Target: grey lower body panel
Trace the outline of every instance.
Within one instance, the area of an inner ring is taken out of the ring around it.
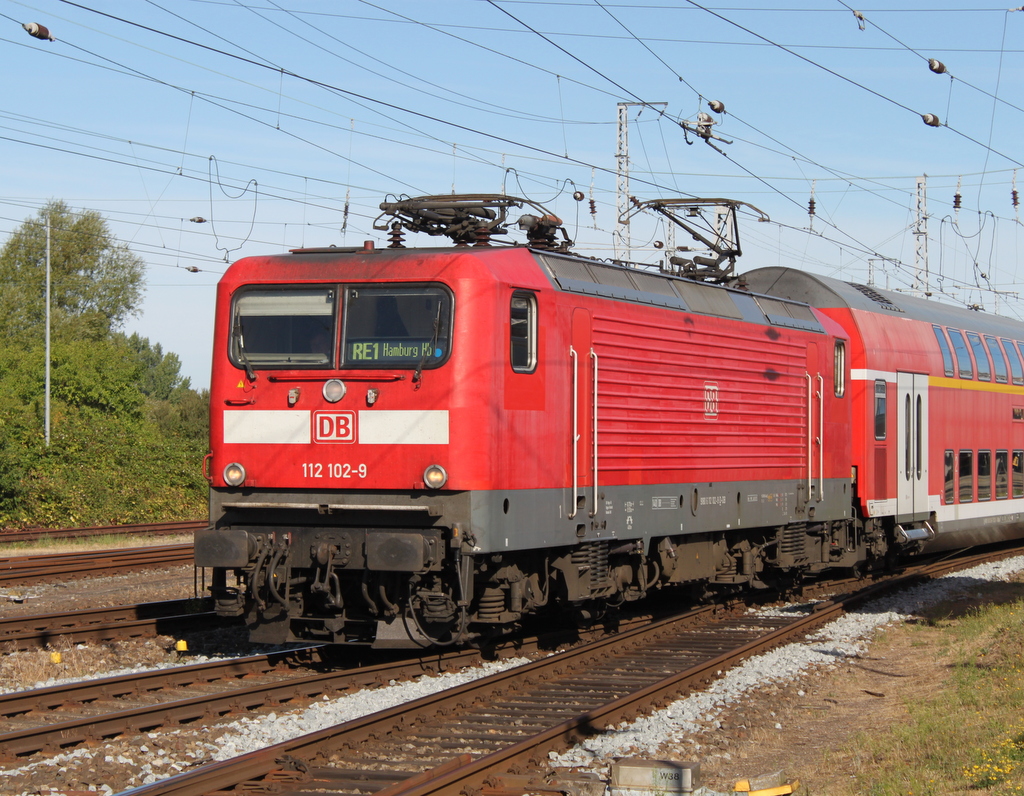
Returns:
[[[850,519],[852,510],[849,482],[838,479],[823,482],[823,500],[805,501],[804,481],[750,481],[694,484],[634,485],[599,486],[595,508],[592,488],[580,489],[574,517],[572,489],[472,492],[472,529],[478,551],[493,552],[567,546],[586,541],[647,539],[658,537],[770,528],[795,523]]]
[[[1024,518],[1020,515],[1006,515],[1008,516],[980,519],[970,519],[939,523],[934,538],[924,543],[922,548],[924,552],[937,552],[996,543],[1013,539],[1024,538]]]

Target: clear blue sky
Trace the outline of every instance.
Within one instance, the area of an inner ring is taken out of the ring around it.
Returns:
[[[640,199],[699,196],[736,198],[766,211],[771,224],[743,217],[741,271],[779,263],[866,283],[871,263],[876,284],[910,290],[915,285],[915,178],[927,174],[929,289],[949,299],[1024,318],[1016,282],[1023,231],[1010,197],[1018,167],[1024,196],[1024,12],[982,3],[897,0],[890,9],[821,2],[439,0],[435,2],[270,0],[150,0],[134,3],[0,0],[0,163],[0,241],[51,198],[98,212],[147,264],[147,292],[141,315],[127,326],[179,355],[194,388],[209,384],[214,287],[229,260],[304,246],[385,244],[385,236],[371,227],[388,195],[506,192],[542,203],[563,219],[581,254],[610,257],[616,220],[616,118],[618,102],[629,103],[630,192]],[[640,216],[631,224],[632,259],[653,264],[664,256],[652,244],[666,237],[661,221]],[[708,99],[726,104],[715,126],[718,151],[679,126],[707,109]],[[47,26],[56,41],[33,39],[20,25],[31,21]],[[571,198],[577,188],[596,202],[596,214]],[[945,75],[928,70],[930,57],[945,63]],[[939,117],[939,128],[922,122],[925,113]],[[817,215],[806,212],[813,192]]]

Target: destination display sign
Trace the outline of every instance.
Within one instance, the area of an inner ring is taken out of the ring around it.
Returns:
[[[376,339],[349,340],[346,344],[346,361],[354,364],[375,362],[386,363],[416,363],[425,358],[440,357],[443,353],[438,347],[431,351],[432,341],[428,339],[407,339],[380,338]]]

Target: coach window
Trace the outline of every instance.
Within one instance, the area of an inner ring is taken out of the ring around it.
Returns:
[[[845,341],[840,340],[836,340],[834,348],[834,393],[837,398],[842,398],[845,394],[845,388],[846,384],[845,375],[846,361],[845,363],[846,345]]]
[[[955,497],[955,462],[953,449],[944,451],[944,483],[943,502],[946,504],[953,504]]]
[[[943,329],[939,326],[935,325],[933,328],[942,356],[945,376],[950,377],[954,376],[954,366],[952,353],[949,344],[946,339]]]
[[[1012,480],[1011,485],[1013,498],[1019,498],[1024,497],[1024,450],[1014,450],[1011,462],[1012,466]]]
[[[959,330],[948,328],[949,338],[955,354],[959,378],[964,379],[973,379],[973,367],[967,345],[961,332]]]
[[[991,499],[992,492],[991,488],[992,484],[991,477],[991,451],[987,450],[978,450],[977,475],[977,497],[979,501],[987,501]]]
[[[995,495],[997,500],[1006,499],[1008,496],[1008,452],[1005,450],[996,451],[995,464]]]
[[[1005,338],[1001,338],[1006,357],[1008,361],[1010,369],[1012,381],[1015,384],[1020,385],[1024,384],[1024,369],[1013,342]]]
[[[996,383],[1006,383],[1008,378],[1008,373],[1007,366],[1000,347],[996,339],[991,336],[985,336],[985,340],[986,346],[991,356],[995,377]]]
[[[883,380],[875,380],[874,385],[874,434],[876,440],[884,440],[886,437],[886,382]]]
[[[980,337],[977,333],[971,332],[966,332],[967,338],[974,353],[977,371],[977,380],[991,381],[991,370],[988,356]]]
[[[958,478],[959,488],[958,490],[959,502],[964,503],[972,502],[973,498],[974,488],[973,451],[969,450],[960,450],[958,458]]]
[[[537,303],[535,294],[523,291],[518,291],[512,294],[510,305],[510,357],[513,371],[520,373],[530,373],[536,369],[537,361]]]

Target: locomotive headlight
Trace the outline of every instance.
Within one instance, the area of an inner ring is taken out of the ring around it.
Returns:
[[[334,403],[342,399],[346,393],[346,387],[342,381],[337,379],[331,379],[325,382],[322,392],[325,399],[330,403]]]
[[[224,481],[230,486],[239,486],[244,483],[246,476],[245,468],[240,463],[231,463],[225,467],[223,474]]]
[[[439,489],[446,484],[448,477],[446,470],[442,466],[434,464],[428,467],[424,472],[423,479],[426,486],[431,489]]]

